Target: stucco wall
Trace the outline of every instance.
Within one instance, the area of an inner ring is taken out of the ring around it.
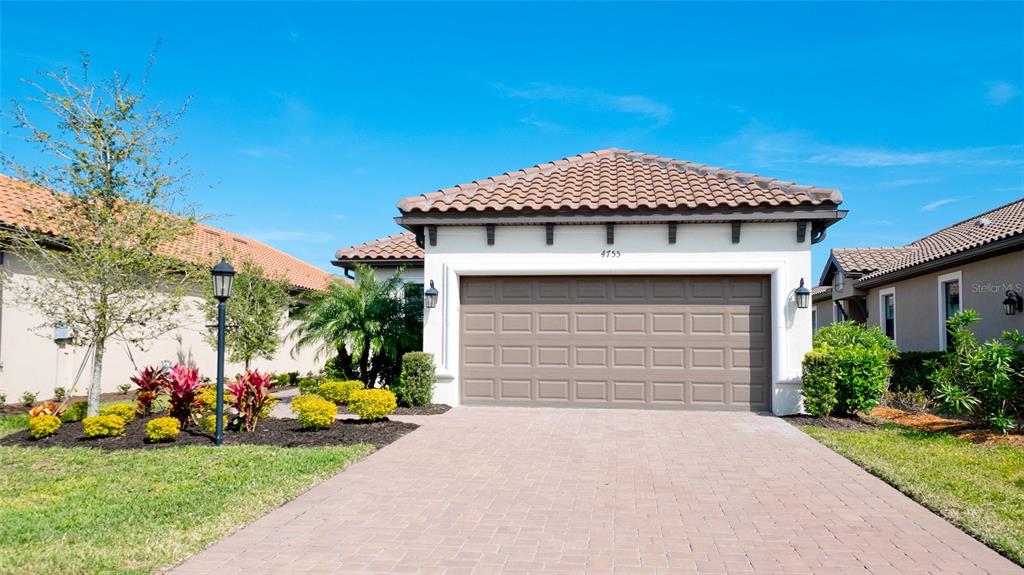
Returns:
[[[813,304],[816,311],[816,323],[814,327],[815,330],[833,323],[834,317],[834,303],[832,299],[827,299]]]
[[[1002,306],[1006,289],[1014,289],[1024,295],[1024,251],[1015,252],[960,266],[953,266],[917,277],[872,288],[868,293],[867,304],[869,312],[867,324],[879,326],[879,291],[895,286],[896,314],[895,325],[896,343],[903,351],[934,351],[940,349],[942,331],[939,310],[939,276],[960,271],[962,275],[961,291],[963,309],[975,309],[983,319],[974,326],[975,333],[980,340],[998,338],[1005,329],[1016,329],[1024,333],[1024,314],[1005,315]]]
[[[811,310],[798,310],[791,294],[802,278],[811,283],[809,240],[798,245],[793,223],[754,223],[742,225],[741,242],[733,245],[728,224],[679,225],[676,245],[667,243],[667,225],[616,225],[614,245],[607,245],[604,225],[555,226],[553,246],[546,245],[543,225],[497,226],[494,245],[488,246],[483,226],[438,226],[436,246],[426,245],[425,280],[433,280],[441,294],[436,308],[425,311],[424,349],[436,356],[439,379],[434,400],[452,405],[459,404],[459,275],[720,274],[771,274],[773,295],[773,410],[777,413],[792,413],[800,410],[800,362],[811,345]],[[604,250],[617,250],[622,256],[610,258],[601,255]]]
[[[12,287],[8,285],[4,290],[0,320],[0,389],[6,394],[8,403],[18,402],[24,391],[39,392],[39,399],[51,398],[54,387],[60,386],[70,391],[82,362],[87,359],[75,393],[85,394],[89,386],[91,367],[84,348],[70,346],[60,347],[52,341],[52,329],[38,327],[44,323],[43,317],[30,308],[14,305]],[[201,297],[187,297],[184,311],[180,314],[181,328],[156,339],[145,349],[129,346],[121,342],[111,342],[107,347],[104,359],[102,385],[105,392],[116,391],[119,384],[126,383],[138,366],[157,365],[164,361],[176,362],[178,351],[191,352],[202,374],[213,378],[216,373],[216,351],[204,339],[207,321],[200,309]],[[306,350],[294,357],[290,356],[291,344],[284,344],[273,360],[255,360],[252,366],[264,371],[279,372],[299,371],[303,373],[320,370],[322,362],[315,361],[315,350]],[[6,253],[3,264],[12,282],[33,281],[34,277],[16,257]],[[232,375],[242,370],[242,364],[226,364],[226,374]],[[283,318],[281,333],[283,337],[290,331],[294,323]],[[180,347],[176,336],[182,337]]]

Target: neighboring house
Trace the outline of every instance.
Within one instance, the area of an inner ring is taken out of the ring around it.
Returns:
[[[948,341],[944,323],[952,313],[968,308],[976,310],[982,318],[972,329],[981,340],[998,338],[1005,329],[1016,329],[1024,332],[1024,313],[1014,306],[1006,311],[1004,301],[1017,299],[1024,291],[1024,198],[962,221],[901,247],[833,249],[818,284],[829,287],[813,297],[818,318],[817,327],[845,319],[863,322],[880,327],[901,349],[909,351],[935,351],[945,349]]]
[[[0,389],[10,402],[18,401],[24,391],[38,392],[40,399],[51,397],[54,387],[63,387],[70,391],[80,370],[76,392],[85,394],[89,386],[90,366],[84,349],[62,338],[65,334],[44,326],[45,320],[32,309],[14,304],[11,291],[5,294],[0,285]],[[223,253],[229,254],[236,264],[242,259],[249,259],[260,265],[269,276],[285,279],[291,286],[292,295],[300,300],[305,292],[325,290],[332,276],[326,272],[257,241],[199,223],[190,237],[183,238],[174,247],[177,256],[188,262],[212,266]],[[208,322],[201,309],[204,302],[198,293],[187,298],[181,316],[181,328],[158,338],[143,350],[117,342],[109,342],[104,360],[102,386],[104,392],[114,391],[141,367],[177,361],[178,354],[192,355],[202,374],[211,377],[215,375],[215,351],[204,339]],[[52,192],[0,174],[0,227],[37,227],[30,208],[51,202]],[[284,344],[273,361],[255,360],[252,367],[271,372],[298,371],[302,373],[321,370],[322,362],[315,361],[312,350],[291,357],[290,345]],[[33,281],[34,275],[18,257],[0,250],[0,270],[7,273],[11,282]],[[282,337],[290,331],[293,322],[282,317]],[[229,376],[241,370],[243,366],[229,363],[225,368]]]
[[[815,331],[822,326],[830,324],[834,322],[835,307],[831,295],[831,286],[826,286],[818,285],[811,289],[812,299],[812,326]]]
[[[424,349],[435,354],[439,378],[434,401],[451,404],[769,411],[781,414],[799,412],[801,359],[811,345],[811,309],[797,309],[793,292],[804,280],[810,288],[811,244],[823,239],[826,228],[846,215],[837,208],[843,199],[838,192],[631,151],[611,149],[581,155],[401,200],[397,221],[415,235],[393,237],[338,252],[340,266],[359,261],[376,266],[423,258],[425,283],[438,291],[437,306],[425,310]],[[408,248],[393,252],[380,246],[397,242]],[[412,237],[423,252],[407,247]]]
[[[404,232],[369,242],[338,250],[332,263],[343,269],[346,277],[353,279],[353,268],[355,264],[364,264],[374,268],[378,279],[383,280],[393,276],[396,271],[402,269],[401,280],[408,285],[423,285],[423,269],[424,255],[423,248],[416,243],[415,235],[410,232]]]

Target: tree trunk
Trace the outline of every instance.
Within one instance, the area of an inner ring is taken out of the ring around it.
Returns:
[[[247,373],[250,369],[251,358],[247,357],[244,362],[244,369]]]
[[[105,339],[99,339],[94,344],[93,357],[90,387],[89,386],[87,415],[90,417],[99,415],[101,388],[102,365],[105,348]]]
[[[369,387],[372,387],[372,382],[367,379],[369,375],[369,367],[371,340],[369,336],[364,336],[362,343],[362,352],[359,361],[359,366],[360,380]]]

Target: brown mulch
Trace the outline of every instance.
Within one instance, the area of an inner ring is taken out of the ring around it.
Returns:
[[[133,391],[127,394],[123,394],[119,392],[110,392],[101,394],[100,399],[101,403],[118,402],[133,402],[135,397]],[[25,407],[20,403],[15,404],[0,405],[0,416],[16,415],[27,413],[31,410],[31,407]],[[77,395],[72,397],[68,404],[78,401],[87,401],[87,396],[83,395]],[[39,405],[45,401],[55,401],[51,398],[47,399],[41,399],[33,404],[33,406]],[[9,401],[19,400],[20,398],[7,397]]]
[[[807,415],[797,415],[783,416],[783,419],[796,426],[810,426],[841,431],[868,431],[877,429],[877,424],[862,419],[856,416],[841,417],[835,416],[814,417]]]
[[[357,420],[338,420],[327,430],[309,431],[301,429],[297,420],[272,418],[260,421],[255,432],[225,431],[223,445],[273,445],[285,447],[314,447],[365,444],[372,444],[379,448],[389,444],[419,427],[415,424],[389,420],[374,422],[365,422]],[[213,437],[194,425],[183,431],[174,441],[154,444],[145,441],[145,423],[153,417],[137,419],[128,424],[123,435],[118,437],[91,439],[82,438],[82,422],[65,423],[55,435],[35,441],[25,430],[0,439],[0,445],[28,447],[91,447],[111,450],[172,447],[177,446],[213,446]]]
[[[1010,445],[1024,448],[1024,436],[1019,431],[1007,434],[984,428],[978,423],[968,420],[947,418],[927,412],[911,412],[889,407],[877,407],[870,412],[871,417],[909,427],[923,432],[947,432],[961,438],[983,446]]]
[[[424,406],[406,407],[398,407],[389,415],[439,415],[445,413],[451,409],[451,406],[444,404],[429,404]],[[338,405],[338,414],[351,414],[347,407]]]

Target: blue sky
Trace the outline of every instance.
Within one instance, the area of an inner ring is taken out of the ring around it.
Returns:
[[[91,52],[96,74],[142,71],[156,39],[164,39],[148,94],[170,106],[194,98],[181,123],[178,148],[195,174],[189,197],[217,217],[210,223],[264,241],[326,269],[335,249],[397,231],[395,203],[403,197],[595,149],[622,147],[842,190],[849,214],[814,251],[817,275],[830,247],[903,244],[943,226],[1024,195],[1024,3],[648,4],[475,4],[73,3],[4,3],[0,4],[0,88],[3,105],[30,92],[19,79],[76,63],[80,49]],[[26,164],[39,159],[12,134],[4,132],[2,148]]]

